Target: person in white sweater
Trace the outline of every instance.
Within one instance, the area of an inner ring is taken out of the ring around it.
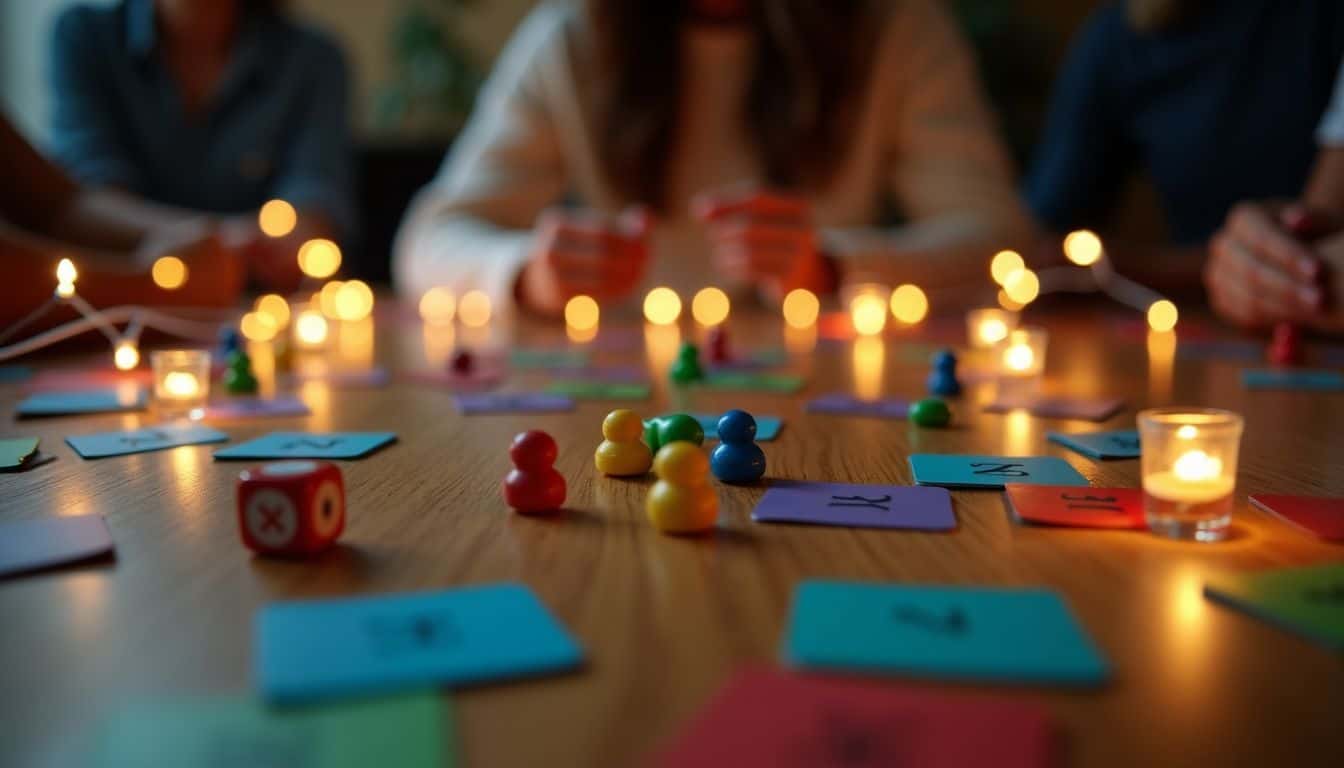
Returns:
[[[545,2],[518,29],[478,98],[476,109],[434,181],[421,191],[406,215],[393,250],[398,291],[413,299],[435,286],[487,292],[496,308],[518,307],[554,317],[572,295],[587,294],[611,305],[658,283],[687,293],[709,284],[776,299],[795,286],[826,293],[845,280],[868,279],[951,287],[983,278],[990,254],[1029,238],[1029,225],[1015,189],[1012,169],[983,98],[972,54],[937,0],[590,0],[578,3]]]

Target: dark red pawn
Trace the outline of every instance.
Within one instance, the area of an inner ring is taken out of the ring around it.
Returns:
[[[1300,365],[1303,361],[1303,353],[1299,328],[1291,323],[1280,323],[1275,326],[1271,343],[1267,351],[1268,360],[1272,364],[1282,366],[1291,366]]]
[[[450,369],[453,373],[464,376],[472,373],[475,367],[475,357],[469,350],[459,350],[453,353],[450,362]]]
[[[730,355],[727,330],[722,324],[709,329],[707,340],[707,358],[710,363],[719,364],[729,362]]]
[[[544,431],[532,430],[517,434],[508,452],[515,466],[503,481],[503,494],[507,504],[522,514],[534,514],[555,511],[562,507],[566,494],[566,485],[563,476],[553,467],[558,455],[558,448],[554,439]]]

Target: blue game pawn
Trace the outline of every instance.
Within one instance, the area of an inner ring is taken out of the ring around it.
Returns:
[[[217,337],[217,359],[222,360],[228,360],[231,354],[242,350],[242,340],[238,329],[230,324],[220,327]]]
[[[933,369],[926,382],[928,392],[933,395],[942,396],[956,396],[961,394],[962,387],[956,376],[957,357],[949,350],[944,349],[935,354],[933,360]]]
[[[734,409],[724,414],[717,423],[717,430],[720,443],[711,454],[711,471],[723,483],[740,484],[753,483],[763,476],[766,464],[765,456],[761,448],[754,442],[757,430],[755,418],[745,411]]]

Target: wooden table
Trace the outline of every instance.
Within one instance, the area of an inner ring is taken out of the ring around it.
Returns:
[[[1047,384],[1077,394],[1125,395],[1130,406],[1107,425],[1128,425],[1139,407],[1173,403],[1227,407],[1246,415],[1234,540],[1213,545],[1166,541],[1147,534],[1023,528],[1008,521],[999,492],[954,492],[959,529],[950,535],[753,524],[748,514],[763,489],[720,487],[720,531],[708,539],[663,537],[647,524],[642,506],[649,482],[596,477],[591,458],[609,402],[582,404],[573,414],[460,417],[446,392],[400,382],[381,390],[339,390],[311,384],[303,388],[313,416],[226,426],[235,441],[277,429],[396,430],[399,443],[363,461],[344,463],[351,517],[340,551],[307,564],[255,558],[240,546],[234,514],[235,463],[214,463],[206,446],[95,461],[80,460],[61,440],[67,435],[150,423],[147,416],[113,416],[5,423],[5,433],[38,435],[59,460],[29,473],[0,476],[0,520],[98,512],[106,516],[117,545],[117,561],[0,581],[0,764],[47,764],[127,698],[146,693],[247,691],[252,621],[257,609],[272,600],[430,589],[504,580],[527,582],[582,642],[590,661],[577,675],[469,690],[454,696],[463,757],[468,765],[626,765],[671,737],[738,665],[776,659],[793,586],[808,577],[977,585],[1044,585],[1061,591],[1115,668],[1114,683],[1097,692],[909,684],[1024,697],[1044,704],[1057,720],[1074,765],[1344,765],[1344,664],[1317,645],[1203,599],[1200,588],[1209,573],[1339,561],[1344,549],[1317,540],[1247,506],[1250,491],[1344,495],[1344,398],[1333,394],[1249,393],[1239,384],[1237,363],[1172,360],[1170,348],[1116,335],[1117,311],[1077,308],[1032,311],[1052,332]],[[764,444],[770,477],[910,484],[910,452],[1061,455],[1097,485],[1136,486],[1138,461],[1095,462],[1046,442],[1046,430],[1091,425],[977,412],[988,391],[974,385],[957,408],[954,429],[920,430],[904,423],[805,414],[806,398],[836,389],[918,396],[928,369],[923,358],[894,338],[882,342],[821,344],[795,361],[810,383],[800,396],[697,394],[689,405],[706,412],[735,406],[786,420],[779,440]],[[505,508],[498,493],[513,433],[541,428],[558,438],[572,513],[555,520],[520,517]],[[395,372],[441,358],[453,339],[423,339],[419,325],[379,320],[375,357]],[[731,320],[738,344],[778,344],[784,332],[776,317],[738,313]],[[604,360],[667,365],[677,339],[654,333],[646,350],[599,353]],[[556,328],[520,327],[515,336],[526,344],[564,343]],[[660,373],[653,402],[636,405],[647,414],[670,407]],[[356,333],[347,356],[369,358],[371,340]],[[7,421],[21,392],[13,385],[0,389]],[[516,378],[518,388],[543,382],[545,373]],[[809,348],[806,335],[789,339],[795,350]]]

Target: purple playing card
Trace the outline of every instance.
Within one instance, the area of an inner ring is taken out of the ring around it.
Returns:
[[[455,397],[458,410],[463,414],[477,414],[523,412],[560,412],[573,410],[576,401],[567,396],[544,393],[516,393],[505,393],[460,394]]]
[[[948,531],[957,527],[949,493],[946,488],[790,481],[776,481],[766,492],[752,512],[753,519],[762,522],[791,522],[839,526]]]
[[[291,379],[296,382],[315,381],[325,382],[335,387],[358,388],[380,388],[386,386],[390,381],[390,376],[387,370],[381,367],[374,367],[369,369],[354,371],[327,371],[297,372],[291,375]]]
[[[282,396],[271,399],[249,398],[232,399],[211,404],[206,407],[203,418],[207,420],[224,420],[250,418],[296,416],[308,415],[311,411],[302,400],[293,396]]]
[[[609,383],[647,383],[650,377],[644,368],[634,365],[592,365],[565,370],[566,378],[581,379],[591,381]]]
[[[1108,419],[1124,406],[1124,400],[1120,398],[1081,398],[1057,396],[1042,396],[1031,399],[1013,400],[999,400],[985,406],[984,410],[992,412],[1003,412],[1022,408],[1035,416],[1046,418],[1077,419],[1100,422]]]
[[[105,522],[100,514],[35,519],[6,523],[0,527],[0,577],[83,560],[107,554],[113,550],[113,544]]]
[[[809,412],[830,414],[864,416],[877,418],[902,419],[907,417],[910,402],[900,399],[870,400],[862,400],[843,393],[832,393],[815,399],[807,403],[806,408]]]

